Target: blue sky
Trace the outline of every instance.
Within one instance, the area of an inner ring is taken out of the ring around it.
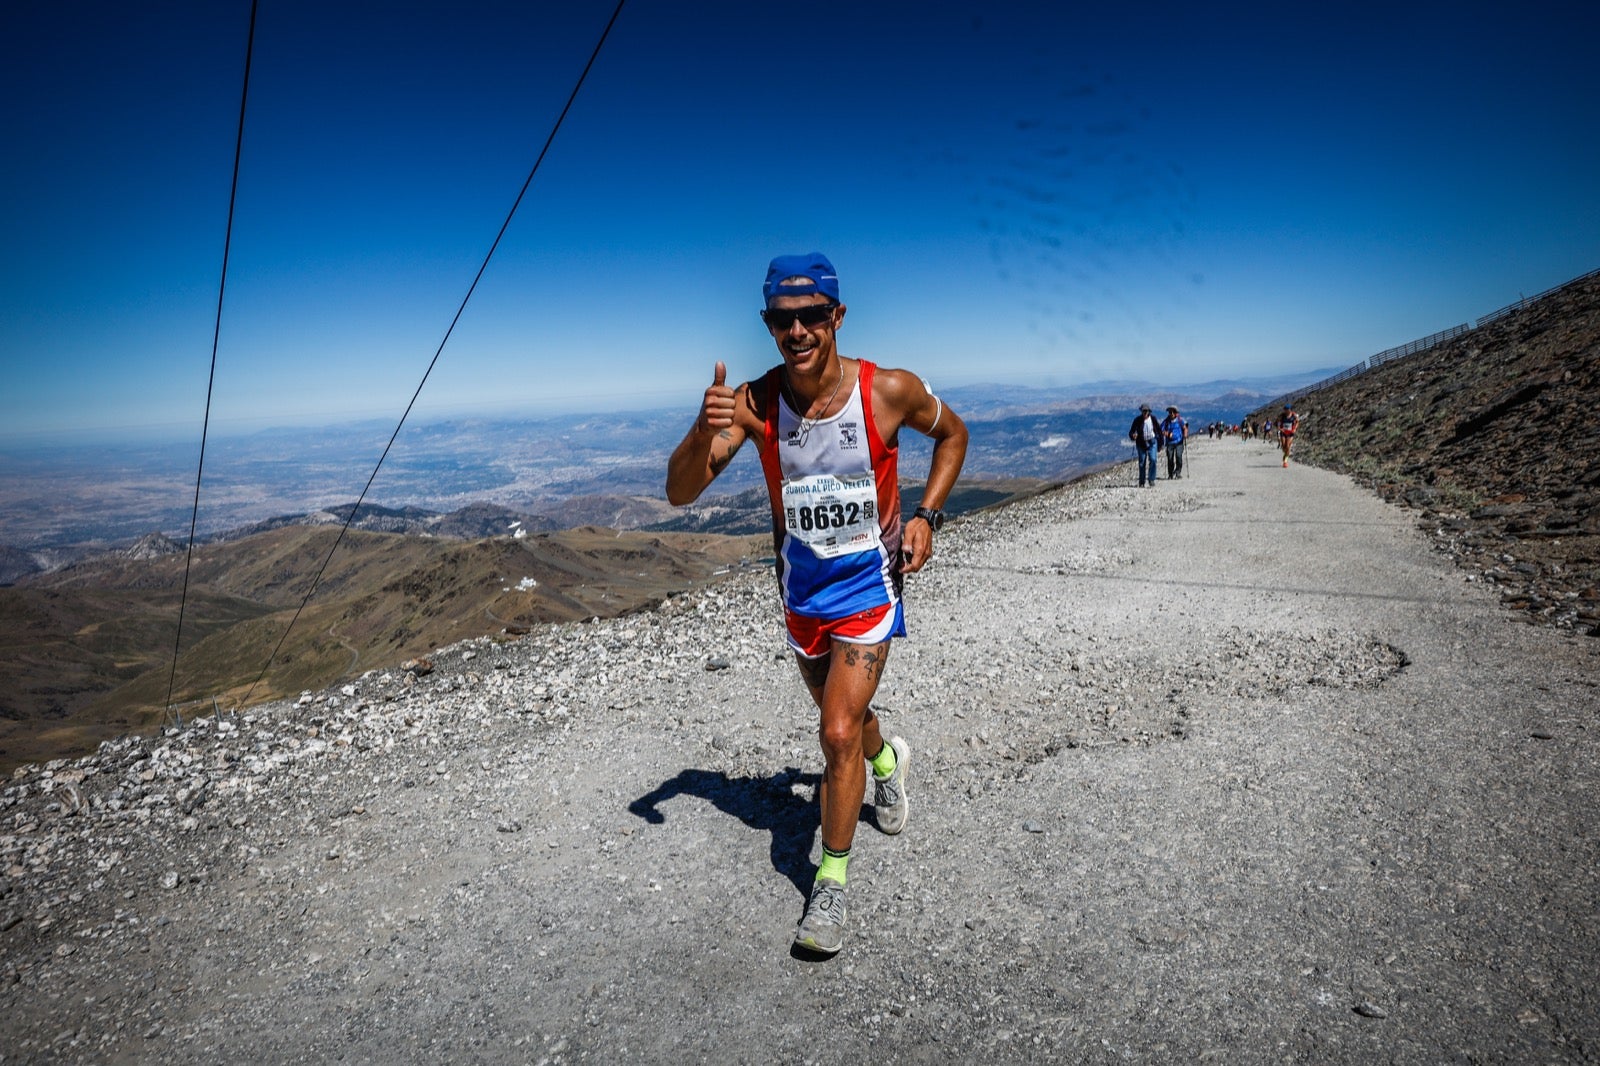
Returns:
[[[767,258],[817,248],[834,258],[850,310],[842,350],[922,372],[934,385],[1137,378],[1167,384],[1345,366],[1384,348],[1457,324],[1600,266],[1599,14],[1571,3],[1359,5],[1305,11],[1290,5],[1113,5],[822,3],[804,6],[629,1],[411,417],[683,405],[688,419],[717,359],[749,378],[775,358],[755,313]],[[417,3],[261,0],[212,411],[212,432],[400,416],[614,7],[614,1]],[[9,3],[0,17],[0,360],[0,439],[39,441],[85,433],[198,435],[205,400],[250,9],[248,0],[122,4],[64,1]]]

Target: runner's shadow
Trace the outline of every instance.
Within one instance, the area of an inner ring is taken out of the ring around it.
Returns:
[[[811,845],[819,826],[819,811],[813,797],[821,776],[789,767],[769,778],[730,778],[726,773],[688,768],[628,805],[629,812],[652,824],[663,824],[667,817],[659,808],[662,803],[681,795],[698,796],[755,829],[771,832],[770,856],[774,869],[794,883],[804,897],[809,893],[816,870],[810,859]],[[796,795],[794,785],[808,786],[813,796]]]

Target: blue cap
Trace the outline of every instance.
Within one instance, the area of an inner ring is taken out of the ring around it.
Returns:
[[[804,254],[779,256],[771,260],[763,289],[765,302],[769,303],[777,296],[801,296],[820,294],[836,304],[841,303],[837,274],[831,262],[819,251]],[[809,279],[810,284],[781,285],[784,280],[794,277],[803,277]]]

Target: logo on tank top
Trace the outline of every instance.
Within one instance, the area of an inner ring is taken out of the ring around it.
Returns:
[[[840,447],[846,449],[854,449],[858,447],[858,424],[852,422],[839,424],[840,438]]]

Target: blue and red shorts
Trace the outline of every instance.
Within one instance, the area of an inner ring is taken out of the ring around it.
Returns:
[[[812,659],[820,658],[830,653],[833,640],[868,645],[881,643],[893,637],[906,636],[902,604],[897,601],[835,619],[816,619],[784,610],[789,645],[801,656]]]

